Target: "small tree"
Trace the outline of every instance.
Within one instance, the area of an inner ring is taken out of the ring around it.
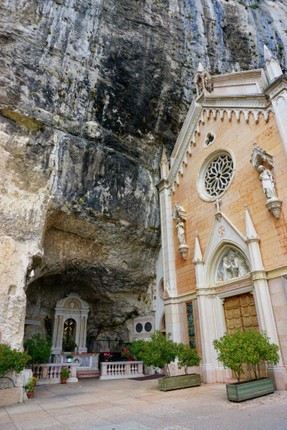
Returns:
[[[144,359],[143,359],[146,353],[145,354],[145,350],[147,346],[147,342],[144,340],[134,340],[129,346],[129,350],[132,355],[132,356],[136,357],[137,360],[144,361]]]
[[[260,377],[260,366],[266,362],[266,361],[271,363],[274,365],[278,364],[279,360],[279,356],[278,352],[279,348],[275,343],[271,344],[269,339],[266,333],[260,333],[254,330],[247,330],[242,333],[243,340],[246,346],[245,355],[246,353],[246,361],[252,368],[256,379]]]
[[[175,360],[177,353],[177,344],[170,339],[170,335],[164,336],[160,331],[155,331],[155,333],[151,335],[151,337],[149,341],[138,340],[133,342],[130,347],[130,351],[140,360],[141,360],[148,366],[152,366],[162,368],[167,365],[166,373],[169,374],[169,363]]]
[[[234,371],[239,383],[241,375],[244,373],[244,364],[251,366],[254,372],[255,378],[260,376],[259,366],[267,361],[275,365],[279,363],[278,346],[275,344],[271,344],[268,337],[265,333],[260,333],[254,330],[247,330],[243,332],[239,331],[233,334],[226,334],[218,340],[213,340],[214,347],[218,354],[218,360],[223,363],[224,367],[228,368]]]
[[[4,377],[8,372],[14,372],[18,373],[23,370],[26,364],[31,357],[27,353],[18,351],[15,349],[11,349],[10,345],[4,344],[0,344],[0,378]]]
[[[38,334],[34,334],[31,339],[27,339],[24,343],[24,347],[25,349],[31,357],[30,363],[34,364],[38,364],[47,363],[49,360],[51,354],[52,342],[50,337],[45,337],[41,336],[38,332]]]
[[[185,371],[185,374],[187,374],[188,368],[189,367],[198,365],[200,361],[200,358],[197,353],[196,349],[192,348],[191,349],[189,345],[186,345],[181,343],[177,345],[178,368],[182,368],[183,367]]]

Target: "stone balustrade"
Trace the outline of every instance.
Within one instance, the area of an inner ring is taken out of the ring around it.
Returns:
[[[39,385],[56,383],[60,383],[61,377],[61,372],[62,368],[68,368],[71,372],[67,382],[78,382],[76,374],[77,365],[73,364],[67,364],[69,363],[59,364],[50,363],[48,364],[36,364],[32,365],[33,376],[37,377],[37,384]]]
[[[131,378],[144,376],[143,371],[143,361],[127,361],[125,362],[119,361],[117,362],[101,362],[101,373],[100,380],[115,379]]]

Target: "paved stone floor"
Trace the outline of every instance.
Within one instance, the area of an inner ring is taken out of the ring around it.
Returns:
[[[217,429],[224,430],[287,430],[287,392],[277,392],[271,395],[237,404],[226,401],[225,385],[203,385],[195,388],[164,392],[160,392],[157,388],[157,380],[140,381],[130,380],[112,381],[84,380],[77,383],[62,385],[36,386],[35,398],[13,406],[0,408],[0,430],[20,429],[27,430],[37,429],[114,430],[213,430]]]

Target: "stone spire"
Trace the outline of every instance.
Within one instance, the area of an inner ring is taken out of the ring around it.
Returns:
[[[203,258],[201,249],[199,241],[198,235],[196,235],[195,240],[194,258],[193,261],[194,264],[201,263],[203,262]]]
[[[203,72],[204,70],[204,68],[201,62],[199,62],[197,72]]]
[[[275,80],[279,77],[283,75],[283,73],[279,63],[277,59],[271,52],[265,44],[264,47],[264,55],[265,63],[264,67],[266,72],[269,83],[273,82]]]
[[[247,240],[251,240],[254,239],[258,240],[259,238],[256,231],[252,220],[248,210],[248,206],[246,205],[244,206],[245,210],[246,228],[246,236]]]

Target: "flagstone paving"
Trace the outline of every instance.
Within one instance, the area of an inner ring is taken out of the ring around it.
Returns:
[[[138,381],[130,380],[101,381],[92,379],[64,385],[53,385],[37,386],[34,399],[27,400],[21,404],[0,408],[0,430],[16,429],[21,430],[61,430],[65,429],[74,430],[211,430],[219,429],[224,430],[287,430],[287,391],[275,392],[274,394],[238,404],[227,402],[224,384],[209,385],[167,392],[160,392],[157,387],[157,380]]]

